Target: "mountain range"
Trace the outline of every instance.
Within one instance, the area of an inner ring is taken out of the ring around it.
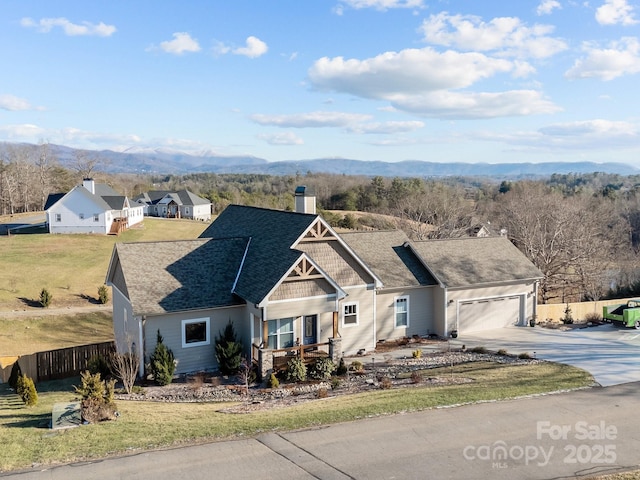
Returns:
[[[77,162],[78,151],[86,158],[95,160],[97,169],[110,173],[169,174],[182,174],[207,172],[219,174],[224,173],[283,175],[314,173],[393,177],[483,176],[497,178],[543,177],[553,174],[584,173],[598,172],[625,175],[640,174],[640,169],[624,163],[606,162],[551,162],[529,163],[495,163],[434,162],[413,160],[393,162],[356,160],[343,158],[332,158],[282,161],[270,162],[261,158],[249,156],[223,156],[210,152],[191,154],[175,150],[159,149],[130,149],[122,151],[104,150],[96,151],[78,150],[60,145],[49,144],[49,148],[63,167],[72,168]]]

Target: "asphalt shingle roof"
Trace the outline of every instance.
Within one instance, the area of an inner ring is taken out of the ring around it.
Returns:
[[[158,314],[170,312],[235,305],[245,303],[231,292],[247,245],[247,239],[237,238],[203,239],[176,241],[125,243],[116,244],[115,251],[125,279],[131,303],[135,314]]]
[[[260,303],[300,257],[302,252],[290,249],[296,241],[313,223],[319,217],[315,215],[236,205],[230,205],[220,215],[200,236],[200,238],[224,238],[243,237],[250,240],[245,261],[236,286],[236,293],[251,303]]]
[[[480,238],[469,238],[438,240],[432,240],[411,242],[412,247],[433,273],[448,288],[543,278],[542,272],[505,237],[488,237]]]
[[[398,230],[394,231],[381,231],[346,233],[340,236],[350,247],[373,271],[382,281],[385,288],[403,287],[425,285],[437,285],[435,279],[409,249],[403,246],[409,240],[404,232]]]

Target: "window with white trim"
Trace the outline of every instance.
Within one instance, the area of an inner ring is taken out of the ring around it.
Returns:
[[[394,306],[395,326],[396,328],[409,326],[409,296],[402,296],[400,297],[395,297]]]
[[[182,320],[182,347],[184,348],[202,346],[210,344],[210,318],[199,318],[197,319]]]
[[[79,218],[80,220],[84,220],[85,218],[85,214],[83,213],[79,213]]]
[[[95,222],[99,222],[99,213],[98,215],[97,213],[93,215],[93,221]]]
[[[57,222],[61,222],[61,215],[60,213],[56,213],[55,216],[55,221]]]
[[[268,320],[268,331],[267,348],[272,349],[277,349],[293,347],[294,345],[294,337],[293,318],[282,318],[284,319]]]
[[[342,320],[343,326],[351,326],[358,325],[359,321],[358,314],[358,303],[345,303],[343,306],[343,316]]]

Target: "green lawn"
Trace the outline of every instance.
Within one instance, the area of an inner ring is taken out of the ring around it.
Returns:
[[[0,472],[27,467],[33,464],[48,464],[93,459],[115,454],[189,443],[250,436],[269,431],[288,430],[359,419],[372,416],[427,409],[432,407],[496,399],[503,399],[544,392],[583,387],[592,384],[593,379],[587,372],[570,366],[543,362],[539,364],[514,366],[486,363],[470,364],[431,370],[428,376],[459,375],[475,380],[470,384],[435,387],[423,387],[381,390],[358,394],[339,396],[272,411],[261,411],[244,414],[226,414],[219,411],[230,404],[208,403],[188,403],[182,404],[118,401],[117,405],[121,416],[115,421],[54,432],[48,428],[53,403],[73,401],[75,397],[70,381],[47,382],[39,385],[39,404],[31,408],[23,407],[15,395],[11,395],[6,385],[0,385],[0,466]]]
[[[89,300],[97,298],[97,289],[104,281],[113,247],[116,242],[128,242],[191,239],[197,238],[209,224],[197,221],[145,218],[143,226],[125,231],[119,236],[89,235],[55,235],[43,234],[0,236],[0,311],[28,308],[29,300],[38,300],[41,289],[46,287],[53,295],[52,308],[70,305],[87,305]]]

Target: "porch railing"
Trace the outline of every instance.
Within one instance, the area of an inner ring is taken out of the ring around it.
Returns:
[[[269,350],[272,355],[272,364],[274,370],[282,370],[286,368],[289,361],[294,358],[299,358],[305,363],[310,363],[319,358],[325,358],[329,357],[329,342],[325,343],[319,343],[303,345],[280,349]],[[254,344],[252,346],[252,358],[257,359],[259,356],[260,347]]]

